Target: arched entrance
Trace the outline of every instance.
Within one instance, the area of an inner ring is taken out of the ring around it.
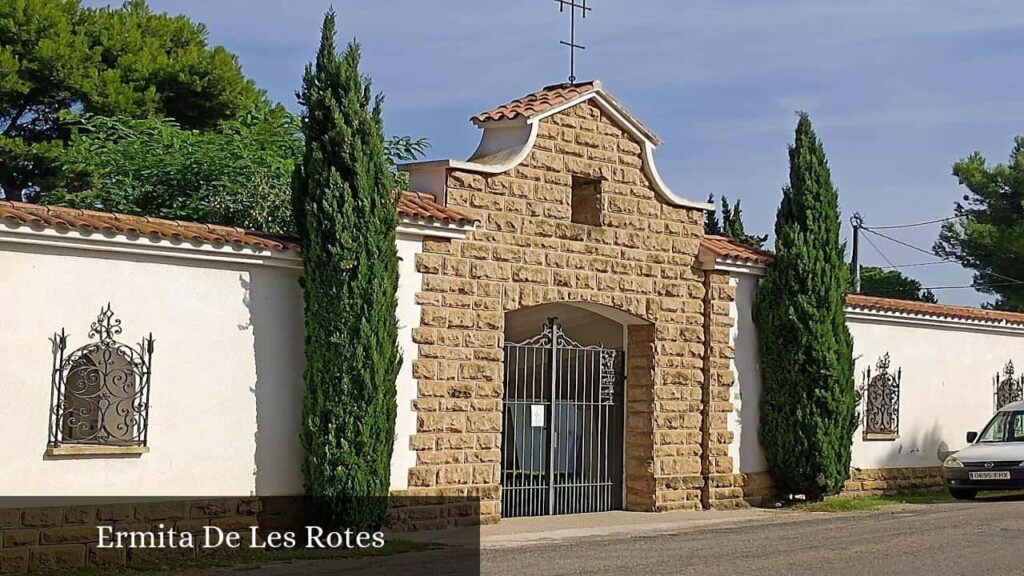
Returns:
[[[502,514],[506,517],[569,514],[623,509],[623,468],[626,326],[634,321],[622,313],[589,305],[547,304],[508,313],[505,320],[503,433],[502,438]],[[626,323],[611,319],[621,314]]]

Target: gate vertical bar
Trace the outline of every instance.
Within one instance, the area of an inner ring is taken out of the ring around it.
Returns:
[[[557,366],[558,331],[557,318],[551,316],[548,320],[548,328],[550,332],[550,403],[548,413],[549,460],[548,465],[548,489],[549,499],[548,506],[550,515],[555,515],[555,503],[556,499],[554,470],[556,465],[556,441],[557,436],[555,428],[556,420],[554,415],[557,395],[557,377],[558,373]]]

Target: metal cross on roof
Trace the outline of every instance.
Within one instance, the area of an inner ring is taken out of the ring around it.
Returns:
[[[581,17],[585,19],[587,14],[592,9],[586,6],[587,0],[580,0],[580,4],[573,0],[554,0],[560,4],[560,12],[564,12],[565,7],[569,7],[571,16],[570,19],[570,41],[561,41],[560,43],[568,47],[570,54],[570,74],[568,79],[570,84],[575,83],[575,50],[578,49],[582,50],[586,47],[575,42],[575,30],[577,9],[581,12]]]

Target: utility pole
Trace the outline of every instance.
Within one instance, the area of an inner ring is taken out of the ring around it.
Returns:
[[[861,290],[860,268],[859,259],[859,238],[861,229],[863,226],[863,218],[859,213],[855,213],[850,220],[853,230],[853,242],[852,249],[851,268],[853,280],[853,293],[859,294]]]

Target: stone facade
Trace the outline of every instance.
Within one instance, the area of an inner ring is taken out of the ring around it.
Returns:
[[[591,303],[613,308],[639,320],[628,329],[625,463],[626,509],[652,511],[700,508],[703,485],[702,402],[704,375],[704,278],[695,261],[702,232],[702,210],[671,205],[654,190],[644,172],[641,145],[591,101],[584,101],[541,120],[533,148],[521,163],[505,173],[486,175],[451,169],[447,172],[446,204],[479,219],[480,225],[464,240],[426,240],[416,263],[423,276],[421,325],[413,333],[420,352],[413,368],[418,382],[418,434],[411,440],[419,462],[410,471],[410,489],[400,494],[418,496],[480,497],[480,522],[495,522],[500,516],[500,479],[504,313],[544,303]],[[600,226],[572,222],[572,177],[600,180]]]

